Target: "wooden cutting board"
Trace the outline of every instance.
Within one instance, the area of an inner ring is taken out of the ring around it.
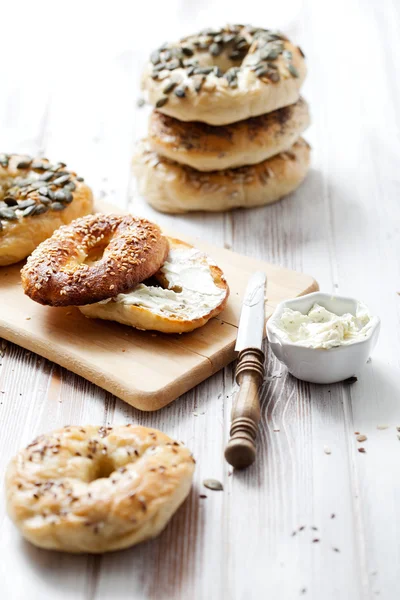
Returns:
[[[179,335],[170,335],[140,331],[117,323],[87,319],[75,307],[61,308],[45,307],[35,303],[23,294],[20,281],[20,265],[0,268],[0,295],[1,301],[0,336],[42,356],[72,371],[107,390],[140,410],[153,411],[163,407],[235,359],[234,348],[242,299],[249,276],[256,270],[264,270],[268,277],[266,311],[267,317],[271,315],[276,305],[284,299],[316,291],[319,286],[312,277],[231,252],[198,240],[193,240],[176,232],[167,231],[168,234],[192,243],[209,254],[225,273],[231,292],[226,310],[217,318],[213,319],[205,326],[191,333]]]

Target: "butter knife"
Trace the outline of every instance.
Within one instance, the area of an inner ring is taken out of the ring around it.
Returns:
[[[246,468],[254,462],[256,454],[256,441],[260,418],[259,389],[264,378],[264,355],[262,348],[265,329],[265,299],[266,275],[262,272],[255,272],[250,278],[246,290],[242,307],[235,350],[239,352],[235,374],[236,382],[240,387],[235,398],[231,418],[230,438],[225,450],[225,459],[233,466],[239,469]]]

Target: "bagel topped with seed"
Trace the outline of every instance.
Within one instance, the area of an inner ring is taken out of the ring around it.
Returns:
[[[143,330],[153,330],[165,333],[182,333],[192,331],[204,325],[213,317],[217,316],[225,308],[229,295],[229,288],[222,272],[205,253],[180,240],[169,238],[169,253],[164,263],[151,280],[141,283],[127,293],[119,295],[109,300],[78,308],[87,317],[116,321]]]
[[[0,154],[0,266],[10,265],[23,260],[42,242],[49,237],[59,227],[91,212],[93,208],[93,199],[91,190],[84,182],[82,177],[67,169],[64,162],[52,163],[47,158],[35,158],[13,154]]]
[[[151,150],[168,159],[200,171],[215,171],[257,164],[290,148],[311,122],[307,102],[301,98],[296,103],[269,113],[227,125],[218,127],[199,122],[184,123],[158,111],[152,111],[150,116],[148,142]]]
[[[143,75],[142,85],[148,96],[150,103],[163,113],[182,121],[200,121],[214,125],[224,125],[269,112],[296,102],[299,97],[299,90],[306,76],[304,56],[300,48],[294,45],[281,32],[244,25],[229,25],[223,28],[202,30],[199,34],[187,36],[178,42],[165,44],[152,53]]]
[[[75,220],[70,225],[62,227],[38,247],[29,258],[21,273],[24,292],[32,299],[44,305],[58,306],[81,305],[97,302],[127,292],[144,280],[152,276],[163,264],[168,253],[168,242],[158,226],[150,221],[129,215],[111,215],[95,214]]]

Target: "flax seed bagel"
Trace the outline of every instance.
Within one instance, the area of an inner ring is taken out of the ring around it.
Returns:
[[[69,223],[76,218],[91,213],[93,206],[92,192],[89,187],[83,183],[83,179],[67,169],[65,163],[52,163],[44,158],[33,158],[26,156],[7,154],[0,154],[0,266],[10,265],[23,260],[43,241],[62,225]]]
[[[184,213],[192,211],[224,211],[242,207],[246,208],[264,205],[277,201],[297,188],[306,176],[310,159],[310,146],[303,138],[299,138],[289,149],[258,164],[239,168],[208,172],[201,172],[169,160],[152,151],[146,141],[139,143],[133,159],[133,169],[137,178],[139,191],[156,210],[168,213]]]
[[[24,292],[32,299],[42,304],[54,306],[82,305],[100,301],[128,291],[142,281],[150,277],[161,267],[168,253],[168,242],[157,225],[146,220],[130,215],[109,215],[95,214],[73,221],[70,225],[62,227],[38,247],[29,258],[21,273]]]
[[[150,103],[164,113],[182,121],[200,121],[214,125],[223,125],[273,111],[296,102],[299,97],[299,90],[307,73],[302,50],[295,46],[282,34],[276,31],[241,25],[229,25],[219,29],[208,29],[174,43],[165,44],[152,53],[143,74],[142,85],[148,96]]]
[[[114,427],[70,426],[40,436],[13,458],[6,473],[7,512],[24,537],[34,545],[46,549],[78,553],[101,553],[126,548],[159,534],[189,493],[195,462],[187,448],[156,429],[127,425]]]
[[[169,253],[162,267],[155,275],[152,281],[139,284],[132,291],[109,300],[78,308],[88,317],[115,321],[144,330],[154,330],[166,333],[182,333],[191,331],[204,325],[212,318],[222,312],[226,305],[229,294],[229,288],[222,272],[207,255],[188,244],[176,239],[169,238]]]
[[[151,149],[159,154],[169,159],[201,171],[213,171],[259,163],[289,148],[309,125],[310,118],[307,104],[301,97],[296,103],[269,113],[228,125],[214,126],[199,122],[184,123],[158,111],[153,111],[150,117],[148,140]]]

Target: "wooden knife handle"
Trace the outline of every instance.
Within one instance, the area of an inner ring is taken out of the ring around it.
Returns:
[[[258,348],[249,348],[239,352],[235,376],[240,388],[236,395],[232,411],[230,434],[230,439],[225,450],[225,458],[232,466],[238,469],[246,468],[254,462],[256,454],[256,440],[260,418],[260,412],[259,389],[264,378],[264,353]]]

